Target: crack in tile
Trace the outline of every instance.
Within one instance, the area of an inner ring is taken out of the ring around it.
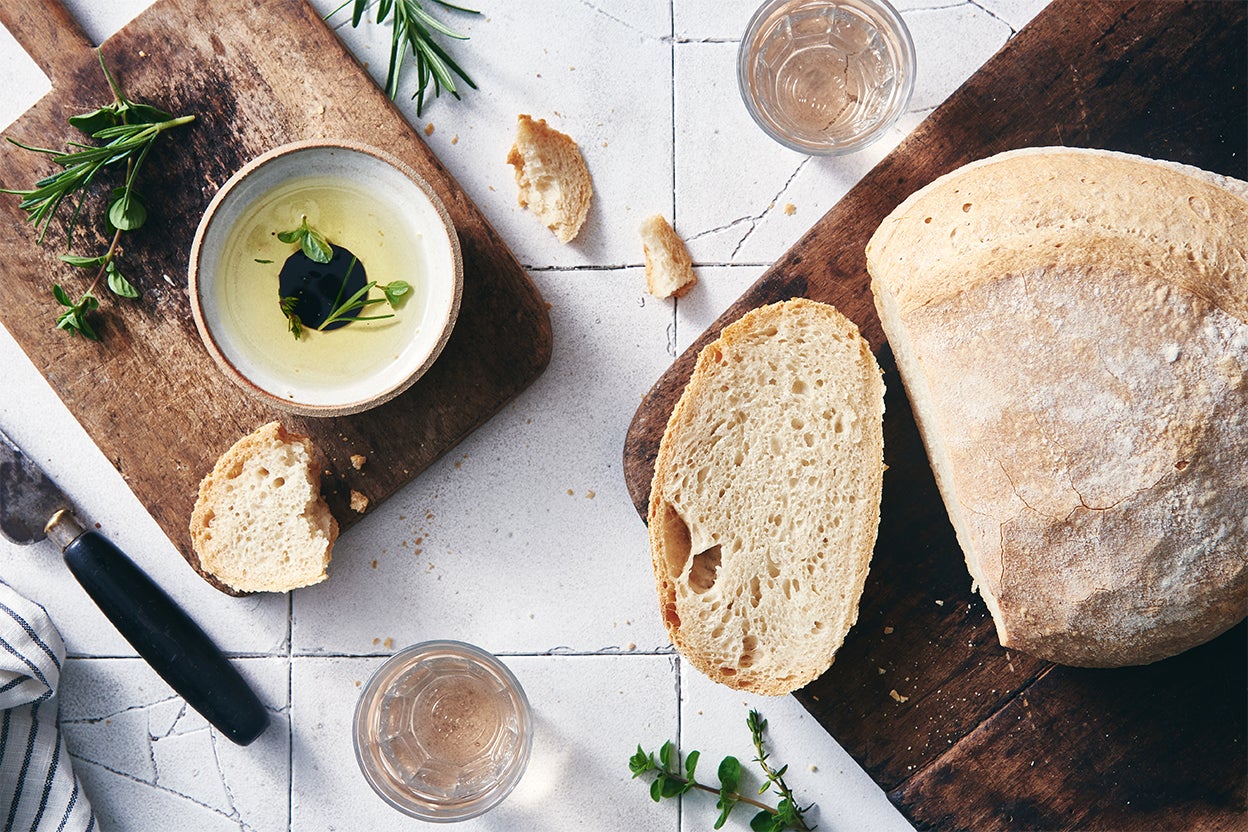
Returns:
[[[1011,37],[1018,32],[1010,23],[988,9],[975,0],[966,0],[967,4],[982,11],[991,18],[1005,25],[1008,29]]]
[[[774,196],[766,208],[759,214],[751,218],[750,225],[746,232],[738,242],[729,259],[734,260],[741,248],[752,234],[759,224],[775,207],[794,181],[813,157],[807,156],[800,163],[781,188]]]
[[[223,789],[225,793],[229,811],[229,816],[237,821],[241,832],[253,832],[253,828],[243,819],[237,805],[221,764],[217,746],[217,737],[216,732],[211,732],[209,738],[214,764]]]
[[[156,706],[179,698],[175,693],[156,701],[129,706],[100,716],[73,718],[67,719],[62,716],[61,725],[92,725],[112,719],[123,714]]]
[[[152,788],[181,799],[219,815],[231,821],[238,820],[219,809],[186,794],[171,788],[144,780],[132,774],[112,767],[102,762],[83,756],[71,753],[70,758],[77,763],[82,763],[95,766],[124,779]]]
[[[595,13],[607,18],[609,20],[645,38],[655,40],[661,42],[666,42],[670,38],[664,37],[657,37],[653,34],[642,30],[627,21],[613,15],[586,0],[579,0],[580,4]]]

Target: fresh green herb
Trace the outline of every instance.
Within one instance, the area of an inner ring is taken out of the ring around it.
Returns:
[[[94,145],[71,141],[66,151],[36,147],[8,138],[12,145],[49,156],[64,170],[41,179],[29,191],[0,188],[0,192],[22,196],[19,206],[39,231],[37,242],[42,243],[53,217],[66,198],[77,193],[77,201],[66,227],[67,244],[72,245],[72,234],[83,207],[87,189],[104,168],[125,164],[124,184],[111,190],[107,218],[114,235],[105,253],[92,257],[67,254],[60,258],[71,266],[97,269],[95,279],[76,302],[68,302],[67,292],[57,284],[52,292],[61,305],[71,307],[57,318],[57,327],[98,341],[98,335],[86,321],[85,313],[100,306],[93,292],[103,279],[112,292],[121,297],[138,298],[138,290],[116,269],[121,233],[139,228],[147,221],[147,211],[134,186],[139,171],[158,136],[170,129],[193,122],[194,116],[176,117],[161,109],[128,99],[106,66],[102,53],[97,50],[98,61],[114,97],[112,103],[68,119],[70,125],[103,144]]]
[[[303,331],[303,327],[301,319],[294,311],[299,299],[294,296],[280,297],[280,307],[283,314],[288,320],[288,329],[297,341],[301,338]]]
[[[728,756],[722,760],[717,770],[718,788],[697,781],[694,775],[701,752],[691,751],[682,766],[679,752],[669,740],[659,749],[657,762],[653,752],[647,752],[639,745],[635,754],[630,758],[629,766],[634,778],[649,773],[656,774],[650,790],[651,798],[657,802],[698,789],[718,796],[716,807],[720,812],[713,829],[722,829],[736,805],[744,803],[760,809],[750,822],[750,828],[756,832],[779,832],[786,829],[813,831],[803,816],[814,804],[800,808],[783,779],[787,766],[775,771],[769,764],[762,737],[767,724],[757,710],[751,710],[747,721],[757,753],[755,758],[767,779],[757,794],[763,795],[774,785],[782,800],[775,808],[737,792],[740,783],[741,767],[736,757]]]
[[[333,256],[332,247],[323,235],[309,226],[306,215],[301,217],[301,225],[295,229],[278,233],[278,238],[281,242],[289,244],[298,243],[306,257],[316,262],[324,264],[329,263]]]
[[[471,89],[477,89],[477,85],[434,38],[435,33],[457,40],[466,40],[467,36],[457,33],[427,12],[419,0],[379,0],[376,10],[376,22],[379,26],[390,16],[392,21],[392,41],[385,90],[390,99],[395,99],[399,88],[402,64],[406,52],[409,48],[415,60],[417,75],[417,88],[412,97],[417,101],[417,117],[422,114],[427,89],[432,81],[434,97],[440,96],[443,89],[459,100],[460,92],[455,80],[456,75]],[[351,25],[357,28],[371,0],[348,0],[326,16],[326,20],[348,5],[353,5]],[[445,8],[470,14],[480,14],[475,10],[459,6],[445,0],[432,0]]]
[[[353,256],[344,275],[329,314],[315,329],[322,332],[331,325],[349,318],[353,321],[380,320],[395,317],[391,314],[368,316],[361,316],[357,313],[372,305],[385,302],[397,310],[405,295],[411,290],[411,285],[400,279],[381,285],[371,280],[344,301],[343,296],[351,274],[359,260]],[[299,299],[293,295],[279,298],[280,309],[288,321],[288,328],[297,341],[302,336],[304,329],[303,323],[295,311]],[[277,235],[283,242],[292,243],[298,240],[304,246],[308,237],[316,235],[328,249],[329,244],[322,235],[307,226],[306,217],[299,229]],[[372,288],[379,288],[385,297],[379,298],[369,298]]]

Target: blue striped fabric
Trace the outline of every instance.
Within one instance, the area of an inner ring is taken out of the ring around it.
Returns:
[[[73,772],[59,725],[56,692],[65,655],[64,643],[44,609],[0,582],[0,821],[4,832],[93,832],[99,828],[95,816]]]

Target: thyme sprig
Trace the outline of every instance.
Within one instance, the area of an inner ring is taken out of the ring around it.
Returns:
[[[770,765],[764,746],[763,734],[767,724],[758,711],[752,709],[746,720],[757,752],[755,760],[761,767],[767,780],[757,793],[763,796],[773,785],[782,799],[774,808],[754,798],[738,793],[742,768],[736,757],[726,756],[719,764],[717,775],[720,784],[718,788],[696,780],[696,768],[701,755],[699,751],[691,751],[682,764],[680,753],[669,740],[659,749],[657,762],[654,752],[646,752],[639,744],[635,754],[630,758],[629,766],[634,778],[651,773],[656,774],[649,791],[654,802],[684,794],[695,789],[717,795],[716,808],[721,811],[713,827],[720,830],[738,805],[747,804],[759,810],[750,821],[750,828],[756,832],[780,832],[787,829],[809,832],[815,828],[807,824],[804,816],[813,806],[800,807],[783,778],[787,766],[775,771]]]
[[[389,17],[392,23],[392,39],[385,90],[392,100],[397,97],[403,61],[408,50],[413,54],[417,73],[417,88],[412,97],[417,101],[417,117],[422,114],[427,90],[432,83],[434,96],[438,97],[444,89],[458,100],[461,92],[456,82],[456,76],[469,88],[477,89],[477,85],[435,39],[435,33],[457,40],[466,40],[467,36],[459,34],[427,12],[419,0],[378,0],[375,21],[379,26]],[[326,20],[349,5],[353,5],[351,24],[357,28],[371,0],[348,0],[326,16]],[[473,15],[481,12],[442,0],[431,0],[448,9]]]
[[[60,259],[74,267],[98,269],[88,289],[74,302],[62,286],[54,284],[53,296],[66,310],[57,317],[57,328],[98,340],[98,335],[85,316],[100,306],[95,290],[103,280],[113,294],[127,298],[139,298],[138,290],[116,267],[122,233],[143,227],[148,217],[146,208],[134,185],[140,170],[158,136],[169,130],[193,122],[193,114],[179,117],[151,105],[130,100],[106,66],[101,50],[96,50],[99,63],[113,95],[111,103],[69,118],[69,124],[102,144],[96,145],[70,141],[65,151],[33,146],[7,136],[9,142],[25,150],[47,155],[63,169],[38,181],[28,190],[0,188],[0,192],[21,196],[20,207],[39,231],[37,242],[42,244],[52,219],[66,199],[76,194],[78,199],[66,226],[67,247],[72,247],[72,234],[82,211],[88,188],[105,168],[126,164],[123,184],[110,192],[107,223],[114,232],[106,252],[97,256],[62,255]]]

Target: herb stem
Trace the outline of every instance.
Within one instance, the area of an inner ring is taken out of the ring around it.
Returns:
[[[119,228],[116,230],[95,277],[86,293],[93,293],[96,288],[107,273],[109,263],[112,261],[116,253],[123,230]]]

